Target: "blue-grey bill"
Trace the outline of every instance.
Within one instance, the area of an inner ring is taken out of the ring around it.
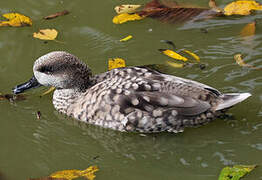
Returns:
[[[15,94],[19,94],[29,89],[34,88],[41,86],[35,77],[34,75],[29,81],[19,85],[15,86],[12,90],[13,93]]]

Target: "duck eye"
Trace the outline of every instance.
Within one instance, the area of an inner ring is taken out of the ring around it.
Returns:
[[[39,68],[38,71],[46,74],[50,74],[53,73],[54,70],[53,67],[49,66],[43,66]]]

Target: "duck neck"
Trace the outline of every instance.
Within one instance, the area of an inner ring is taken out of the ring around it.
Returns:
[[[81,92],[75,89],[57,89],[54,91],[53,98],[53,104],[56,110],[60,111],[59,112],[67,114],[67,110],[68,110],[70,105],[72,105],[75,100],[81,93]]]

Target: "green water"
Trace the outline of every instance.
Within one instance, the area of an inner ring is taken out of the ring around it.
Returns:
[[[74,120],[65,117],[55,111],[51,102],[53,95],[48,95],[41,98],[38,96],[47,89],[37,89],[27,93],[27,100],[12,103],[0,100],[0,175],[5,176],[1,179],[17,180],[47,176],[53,172],[66,169],[84,169],[91,165],[99,165],[99,171],[96,179],[119,180],[149,179],[154,180],[162,179],[173,180],[212,180],[217,179],[220,171],[225,165],[244,164],[255,164],[262,165],[262,107],[262,80],[261,71],[238,66],[233,59],[233,54],[242,53],[247,63],[262,68],[262,14],[258,12],[255,16],[241,17],[217,18],[199,22],[176,25],[164,24],[156,20],[149,19],[120,25],[113,25],[112,18],[115,14],[113,7],[120,4],[133,3],[141,4],[147,1],[119,1],[107,0],[103,1],[65,0],[0,0],[0,13],[17,12],[30,16],[33,20],[33,27],[16,28],[0,27],[0,93],[11,93],[12,87],[29,79],[32,74],[32,65],[35,59],[48,52],[56,50],[64,50],[70,52],[89,64],[94,73],[99,73],[107,70],[107,59],[111,57],[121,57],[127,60],[127,65],[160,64],[166,61],[168,57],[161,55],[157,49],[169,47],[159,40],[165,39],[174,41],[178,48],[185,48],[195,52],[200,56],[201,62],[208,65],[203,71],[196,67],[180,69],[171,68],[170,73],[175,75],[200,81],[215,87],[224,92],[250,92],[254,96],[230,110],[229,114],[234,115],[227,120],[219,119],[203,127],[187,129],[184,133],[176,134],[165,133],[143,136],[137,134],[121,133],[88,125],[80,124]],[[32,33],[44,28],[55,28],[59,31],[58,40],[66,43],[46,42],[32,38]],[[251,39],[244,39],[239,36],[241,29],[253,19],[257,19],[256,35]],[[43,20],[42,17],[65,9],[71,11],[69,15],[48,21]],[[262,179],[262,170],[260,166],[248,176],[247,180]],[[130,34],[134,36],[132,40],[122,43],[118,40]],[[186,2],[204,6],[208,3],[191,0]],[[218,4],[226,4],[231,0],[219,0]],[[36,111],[41,111],[41,119],[37,119]],[[200,28],[206,28],[209,33],[202,33]]]

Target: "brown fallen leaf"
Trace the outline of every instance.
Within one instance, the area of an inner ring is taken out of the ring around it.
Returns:
[[[54,29],[40,29],[39,32],[36,33],[36,32],[33,33],[33,37],[36,38],[43,40],[55,40],[56,36],[57,38],[58,32]]]
[[[184,22],[190,20],[197,20],[204,19],[212,17],[214,17],[222,15],[222,13],[211,10],[208,8],[193,7],[180,5],[174,5],[171,7],[167,6],[159,1],[160,0],[152,0],[152,1],[146,4],[144,8],[140,11],[138,13],[140,16],[153,18],[164,22],[175,23],[179,23]]]
[[[0,26],[6,26],[19,27],[28,26],[32,26],[32,20],[28,17],[19,13],[9,13],[1,15],[7,19],[9,20],[7,21],[0,21]]]
[[[70,13],[68,10],[63,10],[65,11],[55,13],[47,16],[42,19],[48,20],[53,19],[60,16],[66,15]]]
[[[7,100],[11,102],[17,101],[21,101],[26,99],[26,96],[22,94],[16,95],[10,94],[6,94],[2,95],[0,92],[0,100]]]
[[[255,34],[256,28],[256,22],[255,21],[253,22],[248,24],[242,29],[240,33],[241,37],[253,36]]]

